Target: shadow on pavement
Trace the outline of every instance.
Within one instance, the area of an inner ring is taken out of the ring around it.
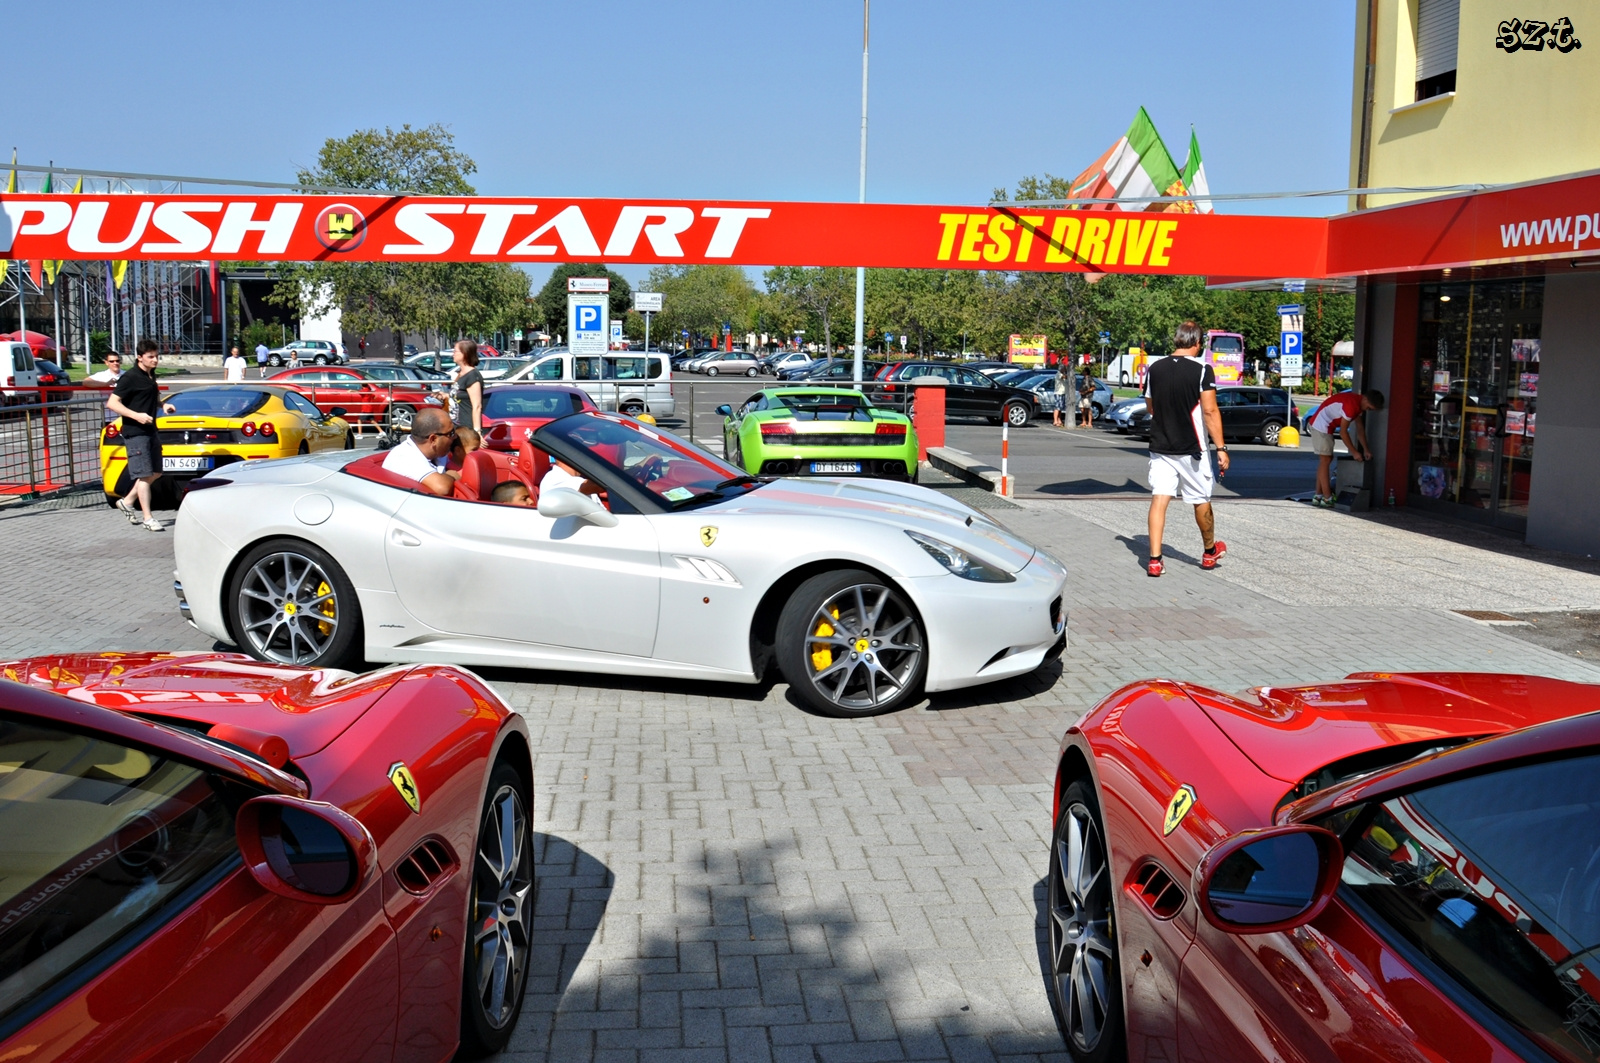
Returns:
[[[540,832],[533,833],[537,889],[533,930],[534,939],[526,997],[513,1043],[544,1030],[547,1037],[555,1015],[600,926],[613,889],[614,875],[603,862],[565,839]]]
[[[1044,484],[1032,489],[1033,493],[1064,496],[1125,495],[1149,497],[1149,488],[1129,478],[1119,485],[1091,478]]]
[[[974,687],[928,695],[926,707],[929,711],[942,712],[1025,700],[1045,693],[1054,687],[1063,674],[1062,658],[1058,658],[1027,674]]]
[[[1478,549],[1593,575],[1600,575],[1600,560],[1529,545],[1522,541],[1520,533],[1409,507],[1377,507],[1368,512],[1348,514],[1360,519]]]
[[[1127,548],[1142,569],[1149,556],[1149,535],[1133,536],[1117,535],[1116,540]],[[1169,542],[1164,542],[1162,553],[1163,560],[1170,562],[1175,560],[1197,565],[1201,562],[1198,557],[1173,548]]]
[[[610,691],[621,691],[709,695],[725,699],[758,703],[766,700],[777,679],[774,667],[761,682],[753,684],[715,682],[707,680],[695,680],[540,669],[523,669],[495,666],[473,666],[471,671],[488,681],[510,683],[534,683]],[[367,664],[368,669],[390,666]]]

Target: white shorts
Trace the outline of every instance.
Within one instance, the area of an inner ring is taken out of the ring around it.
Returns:
[[[1312,452],[1319,456],[1334,455],[1335,435],[1311,428],[1309,433]]]
[[[1152,495],[1181,497],[1183,502],[1196,505],[1210,501],[1215,482],[1210,454],[1204,454],[1198,458],[1183,456],[1150,454],[1149,477]]]

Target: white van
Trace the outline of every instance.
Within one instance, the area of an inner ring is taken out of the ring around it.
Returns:
[[[39,401],[39,393],[32,391],[15,391],[10,388],[32,389],[38,386],[38,371],[28,343],[19,341],[7,341],[0,344],[0,388],[7,403],[29,403]]]
[[[657,417],[674,415],[675,409],[670,363],[667,354],[657,351],[620,351],[599,355],[574,355],[564,347],[533,356],[532,362],[501,378],[496,383],[525,382],[574,384],[583,388],[602,410],[617,410],[630,415],[647,412]]]

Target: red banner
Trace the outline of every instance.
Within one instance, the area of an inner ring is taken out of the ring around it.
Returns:
[[[865,204],[469,197],[45,195],[0,195],[0,259],[466,261],[845,266],[1306,277],[1323,275],[1328,227],[1326,219]]]

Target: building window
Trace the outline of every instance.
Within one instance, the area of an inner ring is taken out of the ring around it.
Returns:
[[[1458,42],[1459,0],[1417,0],[1415,100],[1419,101],[1455,91]]]

